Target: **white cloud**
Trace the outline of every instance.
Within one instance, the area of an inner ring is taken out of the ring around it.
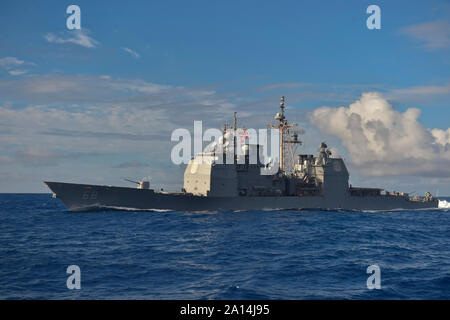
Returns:
[[[170,142],[171,131],[180,127],[192,130],[193,120],[204,120],[205,128],[213,127],[220,128],[227,116],[231,119],[235,106],[223,96],[205,88],[185,88],[152,83],[138,79],[120,79],[112,77],[55,75],[34,76],[0,82],[0,97],[14,102],[0,105],[0,176],[0,191],[4,192],[38,190],[48,192],[40,182],[45,179],[76,182],[120,185],[123,175],[138,178],[151,173],[154,185],[178,190],[182,183],[183,169],[172,164],[169,150],[175,144]],[[3,176],[4,172],[28,173],[28,177]],[[207,106],[200,104],[206,96],[209,102]],[[111,167],[121,167],[112,172]],[[97,154],[95,159],[88,155]]]
[[[423,46],[431,50],[441,49],[450,47],[450,23],[446,21],[432,21],[413,25],[405,27],[399,32],[425,44]]]
[[[171,131],[179,127],[191,128],[194,120],[208,120],[208,126],[220,128],[226,115],[231,118],[235,105],[208,89],[208,105],[202,104],[206,89],[186,88],[156,84],[137,79],[120,79],[109,77],[48,75],[50,76],[31,76],[17,80],[0,82],[0,95],[4,98],[14,100],[15,104],[6,104],[0,107],[0,128],[8,129],[0,132],[0,149],[4,152],[11,149],[35,146],[42,147],[50,145],[56,150],[76,151],[126,152],[132,150],[149,150],[149,147],[156,148],[159,144],[164,145],[160,152],[155,152],[156,158],[165,156],[170,139]],[[24,108],[16,105],[25,103],[32,103]],[[64,160],[66,158],[58,158],[54,161]]]
[[[43,37],[50,43],[56,43],[60,44],[67,43],[71,43],[82,46],[88,48],[93,48],[99,45],[99,42],[87,35],[88,31],[87,32],[86,29],[76,30],[68,31],[68,36],[64,38],[56,35],[52,33],[48,33]]]
[[[25,74],[29,71],[28,70],[18,69],[15,68],[22,66],[27,65],[35,66],[35,64],[31,62],[26,62],[15,57],[6,57],[0,59],[0,67],[4,68],[10,75],[17,76]]]
[[[419,102],[432,101],[438,99],[440,99],[445,96],[450,97],[450,83],[444,85],[435,85],[415,86],[406,88],[396,89],[389,90],[386,94],[387,98],[398,101],[407,102]]]
[[[433,95],[450,94],[450,84],[446,84],[448,85],[436,86],[438,85],[420,86],[416,86],[404,89],[396,89],[390,90],[391,94],[396,95],[396,94],[401,95]]]
[[[55,75],[34,75],[14,81],[4,81],[0,87],[0,94],[5,97],[9,97],[15,101],[27,101],[35,103],[39,103],[77,102],[84,102],[88,101],[92,103],[99,102],[112,102],[127,98],[136,94],[149,95],[161,93],[168,90],[177,91],[182,91],[182,88],[157,84],[138,79],[127,79],[113,78],[109,76],[99,76],[101,77],[87,76]]]
[[[362,95],[360,99],[347,107],[333,108],[325,107],[315,110],[311,117],[311,122],[324,132],[338,137],[351,156],[352,163],[359,167],[363,174],[379,176],[396,175],[431,175],[450,176],[450,129],[444,130],[437,129],[429,130],[422,126],[418,121],[420,110],[411,108],[402,113],[394,110],[392,106],[379,92],[369,92]]]
[[[0,59],[0,66],[5,68],[8,69],[14,67],[20,66],[20,65],[24,64],[24,61],[19,59],[15,57],[6,57]]]
[[[133,50],[129,48],[123,47],[122,49],[131,55],[135,58],[138,59],[140,58],[140,54]]]
[[[10,73],[8,74],[15,76],[26,74],[29,71],[27,70],[11,70],[7,72]]]
[[[277,83],[265,86],[259,88],[258,91],[268,91],[276,89],[289,89],[307,86],[311,84],[308,83],[296,82],[285,82],[281,83]]]
[[[153,83],[139,79],[127,79],[108,77],[60,75],[35,75],[12,81],[6,81],[0,82],[0,96],[11,101],[47,105],[69,105],[73,104],[108,107],[141,108],[164,110],[164,113],[175,121],[181,120],[178,114],[182,113],[184,119],[196,120],[203,119],[205,112],[212,114],[209,118],[218,119],[224,115],[232,115],[235,105],[226,98],[212,90],[203,88],[189,88]]]
[[[448,128],[448,129],[444,131],[445,130],[435,129],[431,130],[432,135],[434,136],[438,144],[446,146],[447,145],[449,145],[450,147],[450,128]]]

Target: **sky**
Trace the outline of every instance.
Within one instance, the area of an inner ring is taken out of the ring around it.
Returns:
[[[320,142],[324,141],[347,162],[352,185],[383,188],[419,194],[429,191],[450,196],[450,1],[444,1],[100,1],[16,1],[0,3],[0,192],[48,192],[43,180],[127,186],[124,178],[135,179],[150,178],[152,187],[178,191],[182,186],[184,167],[171,163],[171,133],[179,127],[193,131],[193,121],[203,120],[203,128],[220,128],[224,122],[232,123],[233,112],[237,110],[239,124],[248,128],[265,128],[277,110],[281,94],[286,96],[286,115],[304,129],[302,153],[315,153]],[[81,10],[81,30],[69,30],[66,25],[68,5],[77,4]],[[367,6],[378,5],[381,12],[381,29],[367,29]]]

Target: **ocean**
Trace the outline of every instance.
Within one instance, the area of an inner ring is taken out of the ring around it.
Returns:
[[[67,211],[63,205],[49,194],[0,194],[0,299],[450,299],[450,213],[448,208],[418,211],[366,212],[308,210],[197,212],[102,211],[77,213]],[[366,269],[374,264],[379,267],[380,289],[368,290],[367,279],[371,276]],[[67,268],[73,264],[79,267],[80,289],[69,289]]]

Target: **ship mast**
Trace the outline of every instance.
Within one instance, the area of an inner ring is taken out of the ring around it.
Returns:
[[[281,171],[286,171],[287,167],[286,160],[287,162],[287,147],[292,144],[296,145],[303,143],[298,140],[298,136],[299,132],[293,131],[293,135],[291,138],[291,132],[290,128],[297,127],[296,123],[291,124],[286,120],[284,112],[285,108],[285,96],[281,96],[281,101],[279,106],[280,112],[275,115],[275,119],[278,120],[278,123],[269,127],[277,129],[280,131],[280,160],[279,167]],[[291,147],[290,151],[292,159],[294,158],[294,152]]]

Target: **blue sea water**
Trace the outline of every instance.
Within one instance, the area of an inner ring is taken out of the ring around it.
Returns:
[[[333,211],[258,211],[185,213],[181,212],[105,211],[77,213],[67,211],[59,201],[46,194],[0,194],[0,299],[450,299],[450,209],[415,211],[367,212]],[[368,290],[366,268],[374,263],[381,268],[381,290]],[[81,290],[69,290],[66,285],[68,265],[78,265],[81,270]]]

